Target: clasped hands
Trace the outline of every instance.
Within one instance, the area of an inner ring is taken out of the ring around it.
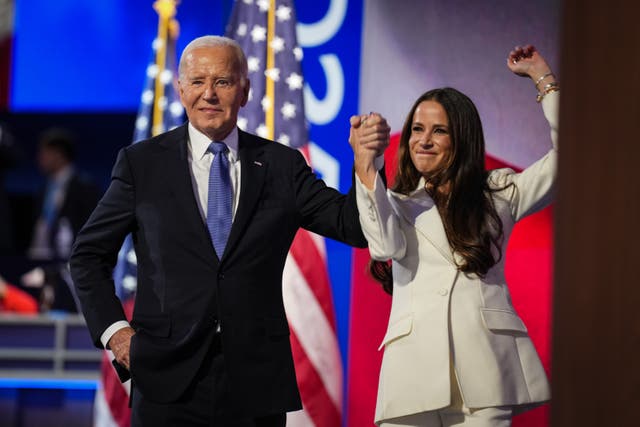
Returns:
[[[351,116],[350,121],[351,127],[350,132],[349,141],[354,153],[354,165],[355,171],[359,178],[368,188],[372,188],[377,172],[375,165],[375,159],[383,154],[389,144],[390,134],[390,128],[385,118],[376,112],[365,115]]]

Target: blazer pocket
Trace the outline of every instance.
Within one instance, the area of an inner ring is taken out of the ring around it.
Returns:
[[[169,316],[138,316],[132,321],[132,325],[136,331],[136,332],[145,334],[151,336],[165,338],[169,336],[171,331],[171,322]]]
[[[413,318],[413,314],[409,314],[404,316],[403,316],[389,324],[387,331],[378,349],[379,351],[388,344],[393,341],[404,336],[408,335],[412,330]]]
[[[527,329],[525,325],[518,315],[512,311],[500,309],[482,308],[481,311],[481,316],[487,329],[494,331],[507,331],[520,332],[525,334],[527,333]]]

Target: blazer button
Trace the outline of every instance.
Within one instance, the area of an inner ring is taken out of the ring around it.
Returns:
[[[441,288],[438,292],[438,294],[442,296],[446,296],[448,294],[448,290],[445,288]]]
[[[218,273],[218,278],[219,280],[223,280],[225,277],[224,273]]]

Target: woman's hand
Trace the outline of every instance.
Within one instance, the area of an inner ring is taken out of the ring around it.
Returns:
[[[536,89],[540,92],[545,85],[555,82],[555,77],[552,73],[550,68],[545,60],[539,53],[533,45],[527,45],[523,47],[517,46],[508,54],[507,65],[510,70],[517,75],[524,77],[530,77],[536,85]]]

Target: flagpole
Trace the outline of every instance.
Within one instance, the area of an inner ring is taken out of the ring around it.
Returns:
[[[163,124],[163,110],[161,102],[166,102],[164,95],[164,86],[162,72],[166,69],[167,49],[169,33],[169,22],[176,14],[176,0],[155,0],[153,7],[159,15],[158,32],[156,40],[156,67],[158,75],[155,81],[155,91],[153,111],[152,135],[154,136],[164,131]]]
[[[273,141],[274,137],[275,122],[274,124],[275,92],[275,83],[270,73],[266,72],[266,97],[269,101],[268,107],[265,113],[265,123],[267,130],[267,138]],[[272,42],[275,36],[275,6],[276,0],[270,0],[269,4],[267,30],[267,41],[266,45],[267,51],[266,70],[273,70],[275,66],[275,53],[272,46]]]

